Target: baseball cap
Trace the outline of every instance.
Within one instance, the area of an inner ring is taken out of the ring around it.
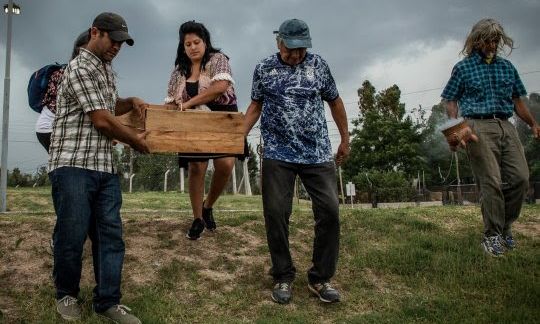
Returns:
[[[134,41],[128,33],[127,23],[120,15],[113,13],[109,12],[105,12],[98,15],[94,20],[92,26],[104,31],[108,32],[109,36],[113,41],[120,42],[124,41],[130,46],[134,45]]]
[[[312,47],[310,34],[308,25],[304,21],[297,19],[290,19],[283,22],[280,26],[278,31],[274,31],[275,34],[278,34],[278,37],[283,40],[285,46],[290,49],[301,48],[310,48]]]

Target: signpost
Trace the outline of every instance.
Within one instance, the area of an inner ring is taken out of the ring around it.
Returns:
[[[354,208],[353,198],[356,194],[355,190],[355,186],[352,182],[348,182],[346,185],[346,192],[348,197],[349,195],[351,202],[351,208]]]

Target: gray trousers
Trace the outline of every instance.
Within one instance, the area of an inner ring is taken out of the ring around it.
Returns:
[[[292,207],[295,179],[298,174],[311,199],[315,223],[315,234],[312,259],[313,265],[308,272],[308,279],[310,283],[320,283],[329,281],[335,272],[338,258],[340,229],[339,220],[339,206],[335,166],[333,162],[317,164],[298,164],[268,159],[264,159],[262,170],[262,189],[264,214],[267,237],[272,263],[272,276],[276,282],[292,282],[295,277],[296,270],[293,264],[289,248],[289,223]]]
[[[518,218],[528,187],[529,172],[523,149],[515,127],[508,120],[492,119],[483,120],[473,119],[467,121],[479,138],[478,143],[470,142],[467,146],[467,151],[475,178],[481,195],[480,200],[481,208],[484,224],[484,232],[485,236],[504,235],[511,235],[511,225]]]

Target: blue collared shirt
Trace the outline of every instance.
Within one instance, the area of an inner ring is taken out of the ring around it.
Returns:
[[[527,95],[526,90],[521,80],[517,71],[510,61],[496,56],[490,64],[487,64],[484,59],[478,52],[474,52],[456,64],[453,69],[451,76],[441,95],[442,98],[451,101],[457,101],[462,116],[502,114],[511,117],[514,110],[514,104],[512,99]]]
[[[338,98],[339,94],[334,80],[327,64],[320,56],[307,52],[304,60],[296,66],[291,66],[284,63],[277,53],[263,60],[256,66],[253,78],[251,99],[262,103],[261,131],[264,142],[264,158],[302,164],[313,164],[331,161],[332,155],[330,140],[328,134],[323,101],[332,101]]]

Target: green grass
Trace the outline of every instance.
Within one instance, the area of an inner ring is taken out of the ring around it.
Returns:
[[[313,221],[309,203],[304,201],[295,206],[291,220],[291,248],[298,273],[293,288],[293,302],[285,306],[272,303],[269,298],[272,281],[267,274],[270,264],[259,197],[223,196],[216,205],[215,216],[219,226],[216,234],[204,233],[200,241],[193,242],[185,239],[184,234],[190,224],[190,214],[176,211],[189,208],[188,196],[171,193],[136,193],[124,195],[124,233],[126,245],[123,279],[123,301],[146,323],[176,323],[185,322],[230,323],[246,322],[261,323],[504,323],[538,323],[540,299],[540,205],[526,205],[514,231],[519,247],[502,258],[495,259],[484,256],[479,244],[482,228],[479,207],[469,206],[351,210],[347,207],[342,210],[340,260],[334,282],[342,292],[343,302],[333,305],[323,305],[308,294],[306,272],[310,267],[313,236]],[[9,192],[11,210],[20,212],[0,217],[0,321],[54,323],[60,320],[54,312],[54,289],[49,275],[52,263],[50,255],[45,252],[54,221],[48,189],[17,189]],[[84,311],[83,323],[103,323],[91,310],[93,280],[90,251],[86,251],[80,297]]]

